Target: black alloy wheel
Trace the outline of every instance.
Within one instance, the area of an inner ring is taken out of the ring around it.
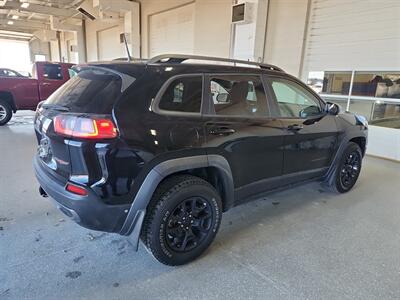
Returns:
[[[214,239],[218,231],[220,225],[222,214],[222,202],[220,196],[213,186],[208,182],[196,176],[182,174],[172,176],[166,179],[158,186],[148,207],[142,228],[141,234],[141,238],[147,248],[157,260],[164,264],[173,266],[185,264],[197,258],[207,249]]]
[[[361,170],[362,164],[362,151],[359,145],[353,142],[349,142],[345,149],[339,162],[333,177],[331,178],[329,186],[331,190],[336,192],[343,193],[347,192],[352,189],[356,182],[359,176]]]
[[[200,244],[201,244],[211,229],[212,221],[212,211],[210,203],[206,199],[198,197],[192,197],[185,200],[177,206],[167,220],[166,235],[166,239],[169,247],[173,250],[178,252],[191,251]]]
[[[340,180],[343,187],[348,188],[354,185],[354,184],[357,179],[361,166],[361,157],[360,157],[358,152],[357,151],[353,151],[348,154],[347,155],[342,166],[340,173]]]

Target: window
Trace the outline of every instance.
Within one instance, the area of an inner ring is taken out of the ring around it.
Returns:
[[[253,75],[249,76],[237,75],[224,75],[222,76],[213,76],[210,83],[211,95],[214,105],[215,111],[217,115],[254,116],[266,116],[267,112],[266,105],[266,98],[264,89],[260,77]]]
[[[109,114],[112,110],[114,105],[120,97],[122,81],[119,76],[111,72],[96,68],[89,67],[87,68],[83,68],[79,73],[64,84],[61,88],[57,90],[47,99],[46,103],[68,107],[72,111],[79,113],[83,112],[88,113]]]
[[[176,79],[170,83],[168,87],[163,94],[159,103],[159,108],[163,110],[182,112],[198,113],[200,112],[202,95],[202,76],[194,76],[192,77],[183,77]]]
[[[36,62],[41,61],[46,61],[46,56],[41,54],[36,54],[34,57],[34,61]]]
[[[322,96],[325,100],[339,104],[344,109],[348,109],[349,111],[366,117],[371,125],[395,128],[400,128],[400,71],[340,71],[342,72],[325,71],[309,72],[308,85],[316,91],[321,92]],[[352,89],[350,94],[350,84]]]
[[[5,69],[0,69],[0,77],[20,77],[20,74],[18,74],[15,72],[11,70]]]
[[[57,64],[47,64],[45,65],[44,66],[44,75],[43,75],[46,79],[57,80],[61,80],[63,79],[62,70],[61,66]]]
[[[306,90],[296,83],[288,80],[282,79],[272,79],[271,82],[272,88],[276,98],[280,114],[280,116],[285,117],[295,117],[306,118],[312,116],[320,115],[322,111],[321,106],[319,100]]]
[[[352,90],[352,95],[359,96],[381,97],[386,98],[395,98],[400,99],[400,73],[376,72],[355,72],[354,80]]]

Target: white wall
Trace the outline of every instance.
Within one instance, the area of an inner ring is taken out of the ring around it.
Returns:
[[[232,0],[201,0],[195,2],[195,18],[194,41],[195,54],[202,55],[229,57],[231,32],[231,12]]]
[[[194,54],[222,56],[228,57],[230,52],[231,10],[232,0],[198,0],[193,3],[195,3],[194,30],[193,34],[194,40]],[[152,0],[141,0],[142,24],[142,57],[148,57],[149,53],[149,19],[151,15],[175,8],[190,3],[194,1],[182,0],[172,0],[168,1]],[[175,52],[179,53],[179,48]]]
[[[269,0],[267,27],[264,61],[268,63],[276,65],[284,69],[286,72],[296,76],[300,76],[301,61],[301,57],[306,19],[308,0]]]
[[[51,41],[50,42],[50,47],[51,57],[51,61],[57,62],[60,61],[59,44],[58,40],[53,40]]]
[[[374,1],[370,0],[358,1],[336,0],[312,0],[307,41],[307,48],[304,65],[306,75],[308,71],[347,70],[377,70],[381,71],[388,70],[392,71],[400,69],[400,1],[396,0]]]
[[[118,26],[120,34],[124,32],[124,20],[122,19],[105,21],[101,20],[97,20],[97,19],[93,21],[89,20],[85,20],[86,30],[86,37],[87,57],[87,61],[90,62],[96,61],[99,59],[98,54],[98,42],[97,40],[98,32],[113,27]],[[117,48],[116,54],[117,52],[119,54],[124,51],[124,46],[123,42],[122,44],[118,43],[119,44],[111,46]]]
[[[387,128],[375,126],[369,126],[369,131],[368,135],[369,141],[367,147],[367,154],[387,158],[394,160],[400,161],[400,129]]]
[[[45,55],[46,60],[51,60],[50,49],[50,47],[49,42],[44,42],[38,39],[35,38],[29,42],[30,56],[31,62],[34,62],[35,55]]]

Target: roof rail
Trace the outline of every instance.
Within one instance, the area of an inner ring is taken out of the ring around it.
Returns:
[[[147,61],[147,64],[164,63],[181,63],[184,61],[192,59],[195,60],[206,60],[211,61],[224,62],[233,63],[234,65],[239,64],[243,64],[248,65],[257,66],[263,69],[266,69],[284,72],[281,68],[273,65],[261,63],[242,60],[233,59],[217,57],[202,56],[194,55],[172,54],[164,54],[153,57]]]

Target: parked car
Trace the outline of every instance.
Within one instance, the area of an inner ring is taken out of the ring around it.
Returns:
[[[143,63],[113,62],[80,66],[78,74],[37,108],[35,128],[39,148],[34,160],[34,169],[39,182],[41,195],[52,197],[61,211],[79,224],[90,229],[118,233],[128,237],[137,248],[140,238],[157,260],[168,265],[179,265],[194,260],[212,243],[220,225],[222,213],[243,202],[271,191],[309,180],[321,180],[326,187],[340,193],[348,192],[354,185],[359,175],[367,141],[367,123],[364,118],[347,112],[339,112],[338,105],[325,102],[305,84],[275,66],[227,59],[179,55],[157,56]],[[238,65],[211,65],[212,60]],[[206,60],[208,64],[188,63],[192,60]]]
[[[8,123],[14,113],[18,110],[35,110],[39,102],[45,100],[58,88],[67,81],[70,77],[69,71],[73,64],[65,63],[37,62],[33,65],[33,74],[34,78],[25,77],[17,72],[7,69],[0,69],[0,126]]]
[[[15,77],[23,78],[27,77],[18,72],[7,68],[0,68],[0,78],[5,77],[9,77],[13,78]]]

